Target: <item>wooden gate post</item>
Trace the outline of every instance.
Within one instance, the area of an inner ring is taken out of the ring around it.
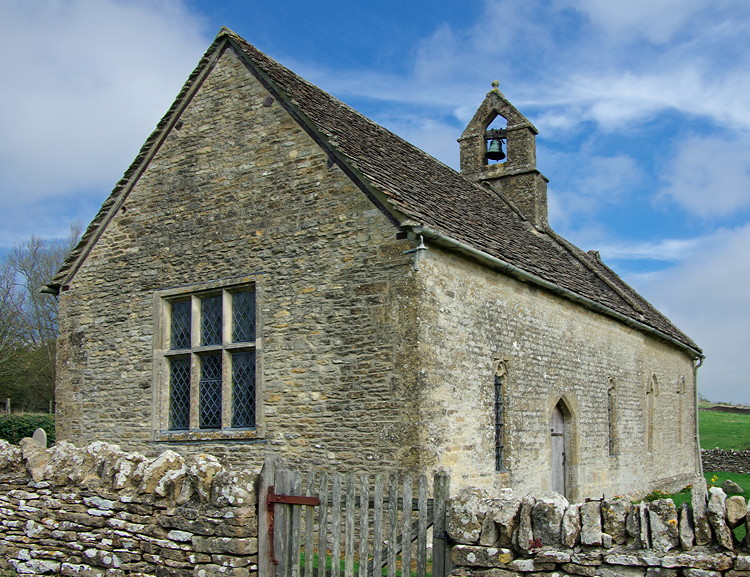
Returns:
[[[450,496],[450,477],[444,473],[439,473],[434,476],[433,523],[433,547],[432,551],[433,557],[432,573],[433,577],[446,577],[452,570],[452,564],[450,560],[450,548],[448,544],[448,537],[446,533],[446,508],[448,500]]]
[[[257,496],[258,494],[258,571],[259,577],[274,577],[275,571],[275,566],[271,561],[270,555],[272,534],[269,533],[269,519],[267,505],[267,499],[269,486],[273,486],[275,482],[275,473],[280,467],[282,463],[282,459],[276,454],[268,454],[265,459],[260,475]]]

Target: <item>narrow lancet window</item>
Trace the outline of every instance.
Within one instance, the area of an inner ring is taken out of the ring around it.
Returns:
[[[653,452],[654,444],[654,433],[655,425],[654,421],[655,403],[655,396],[658,390],[658,384],[656,375],[653,375],[650,379],[647,387],[646,396],[646,422],[647,450],[649,453]]]
[[[505,413],[504,402],[504,388],[507,371],[506,363],[500,361],[497,366],[494,379],[494,414],[495,436],[495,471],[501,471],[505,470],[504,440],[504,417]]]
[[[607,395],[608,421],[608,451],[610,456],[611,456],[616,454],[616,425],[615,420],[616,416],[615,411],[616,411],[615,388],[614,380],[610,378],[608,382]]]

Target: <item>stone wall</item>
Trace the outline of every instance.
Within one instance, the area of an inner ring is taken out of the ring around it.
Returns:
[[[750,526],[747,505],[742,497],[727,497],[720,488],[712,487],[707,491],[705,482],[693,486],[692,508],[685,505],[678,510],[670,498],[636,505],[625,499],[614,499],[572,504],[559,494],[551,493],[514,499],[510,492],[495,497],[475,488],[465,489],[450,503],[447,522],[448,534],[454,542],[451,558],[455,566],[454,576],[492,577],[509,577],[521,575],[560,575],[648,577],[676,577],[681,574],[690,577],[747,577],[750,573],[750,555],[747,542],[738,540],[734,532],[739,526]]]
[[[725,450],[716,448],[718,449],[703,449],[701,453],[703,469],[709,471],[722,471],[746,474],[750,474],[750,451]]]
[[[414,318],[412,257],[400,254],[413,244],[396,238],[397,229],[344,174],[250,72],[229,49],[218,60],[130,192],[123,207],[112,218],[68,288],[61,292],[57,396],[58,438],[84,444],[100,439],[153,457],[168,448],[186,456],[208,452],[233,465],[260,467],[267,452],[281,452],[290,463],[365,469],[415,468],[417,458]],[[169,372],[163,353],[165,343],[158,329],[166,291],[197,291],[229,285],[239,279],[255,286],[257,302],[256,428],[218,431],[169,431],[168,421]]]
[[[417,241],[397,237],[398,229],[335,163],[229,48],[206,71],[154,147],[153,156],[121,186],[127,191],[109,211],[97,239],[69,284],[61,288],[56,390],[58,439],[84,444],[100,439],[154,457],[168,448],[186,456],[209,451],[228,464],[259,467],[267,453],[278,452],[294,466],[368,470],[451,471],[454,489],[467,484],[544,491],[551,487],[550,415],[558,403],[564,406],[567,495],[580,498],[686,482],[699,470],[695,436],[693,363],[686,354],[635,329],[426,241],[418,272],[408,251]],[[230,349],[223,349],[222,428],[200,425],[200,368],[206,349],[180,349],[179,356],[191,358],[189,430],[170,424],[170,369],[178,351],[169,349],[169,300],[186,299],[253,286],[257,300],[254,426],[231,427]],[[506,362],[504,464],[498,472],[495,465],[495,377],[498,361]],[[648,386],[655,380],[658,384],[646,403]]]
[[[203,455],[186,461],[170,450],[151,460],[137,454],[121,452],[116,445],[97,442],[80,449],[62,441],[46,451],[31,439],[24,439],[19,447],[0,440],[0,572],[13,570],[20,574],[98,577],[131,574],[142,576],[208,577],[214,575],[246,577],[257,572],[256,473],[225,469],[214,457]]]
[[[702,410],[720,412],[724,412],[740,414],[746,414],[750,413],[750,407],[744,406],[725,405],[721,404],[717,404],[712,406],[700,409]]]
[[[433,458],[435,465],[451,471],[453,487],[472,485],[490,490],[508,486],[517,491],[539,493],[550,490],[551,450],[550,419],[555,405],[564,405],[566,496],[577,499],[685,486],[698,474],[698,450],[696,440],[693,360],[677,349],[604,316],[432,245],[421,261],[420,274],[426,286],[421,305],[420,349],[422,361],[429,370],[420,375],[426,458]],[[494,379],[498,362],[504,362],[504,471],[495,470]]]

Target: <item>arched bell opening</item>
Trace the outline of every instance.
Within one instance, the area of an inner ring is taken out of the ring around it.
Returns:
[[[484,161],[485,165],[490,165],[507,162],[507,120],[502,116],[498,114],[491,121],[487,126],[484,134],[485,146]]]

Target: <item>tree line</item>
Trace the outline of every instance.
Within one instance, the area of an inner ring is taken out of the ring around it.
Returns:
[[[61,242],[46,240],[35,236],[16,246],[5,255],[0,266],[0,413],[6,408],[6,399],[10,399],[12,411],[37,412],[48,412],[54,407],[56,337],[58,328],[57,309],[57,300],[55,296],[41,293],[41,289],[52,279],[79,238],[81,229],[79,225],[73,225],[68,240]]]

